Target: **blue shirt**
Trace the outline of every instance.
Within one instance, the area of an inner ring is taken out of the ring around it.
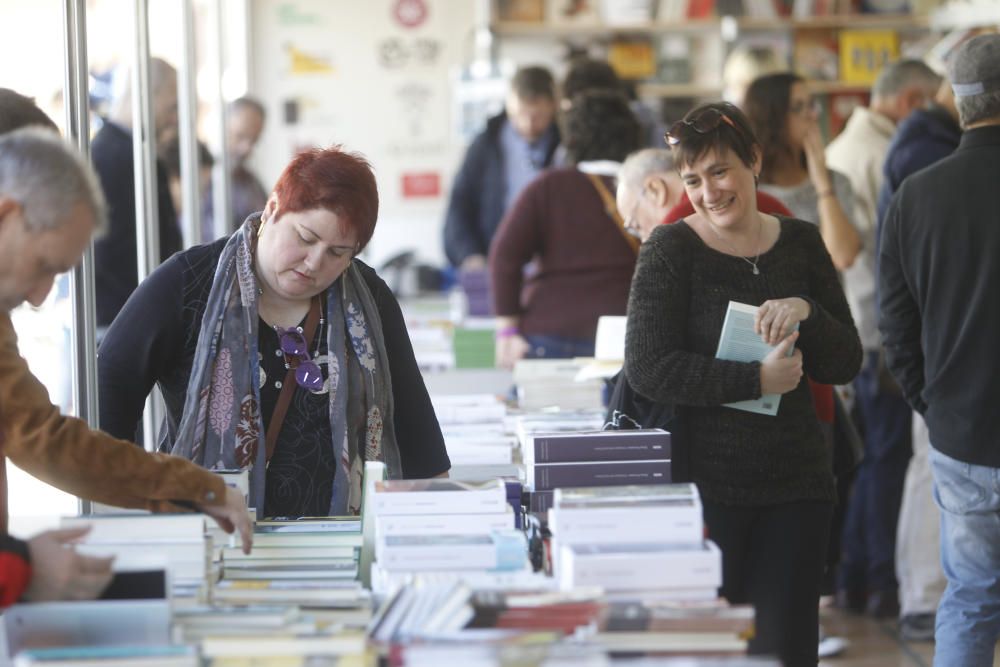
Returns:
[[[534,142],[529,143],[520,135],[509,121],[504,122],[500,132],[501,148],[504,158],[505,186],[505,210],[509,208],[524,187],[536,177],[545,167],[545,162],[555,139],[555,131],[552,125]]]

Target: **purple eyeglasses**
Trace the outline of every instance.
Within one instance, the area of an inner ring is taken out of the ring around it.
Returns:
[[[323,387],[324,382],[319,365],[311,359],[308,349],[308,344],[300,327],[293,327],[286,329],[276,328],[279,336],[280,348],[286,356],[286,368],[289,362],[287,358],[292,357],[298,362],[291,365],[295,368],[295,378],[298,385],[308,390],[317,391]]]

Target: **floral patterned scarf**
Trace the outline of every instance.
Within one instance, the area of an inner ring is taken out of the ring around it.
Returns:
[[[246,469],[250,471],[250,505],[262,512],[265,505],[265,434],[260,413],[257,281],[253,268],[254,241],[260,225],[259,215],[251,216],[230,238],[221,253],[203,317],[177,436],[168,451],[210,469]],[[361,477],[364,461],[384,461],[391,479],[403,476],[394,430],[391,382],[380,316],[373,298],[354,261],[327,290],[326,307],[331,444],[338,459],[329,515],[359,513],[361,501]]]

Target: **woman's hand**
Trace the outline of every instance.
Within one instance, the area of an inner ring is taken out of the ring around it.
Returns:
[[[755,332],[769,345],[776,345],[790,334],[800,322],[808,318],[811,313],[811,305],[805,300],[798,297],[786,298],[766,301],[759,307],[755,316],[754,327]]]
[[[813,123],[806,134],[803,143],[803,147],[806,157],[806,161],[809,178],[815,189],[820,193],[832,190],[832,183],[825,157],[825,148],[821,132],[817,123]]]
[[[765,357],[761,364],[760,375],[761,391],[762,395],[771,394],[783,394],[794,390],[800,382],[803,374],[802,359],[802,354],[800,350],[795,349],[789,357],[789,351],[797,340],[799,335],[797,331],[787,337]]]
[[[496,338],[495,343],[495,356],[496,366],[503,369],[512,370],[516,361],[523,358],[527,352],[530,346],[523,336],[519,334],[510,334]]]

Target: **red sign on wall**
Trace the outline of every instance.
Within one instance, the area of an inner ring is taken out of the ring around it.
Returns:
[[[402,174],[402,193],[404,198],[433,197],[437,197],[441,195],[440,176],[439,172],[412,172]]]

